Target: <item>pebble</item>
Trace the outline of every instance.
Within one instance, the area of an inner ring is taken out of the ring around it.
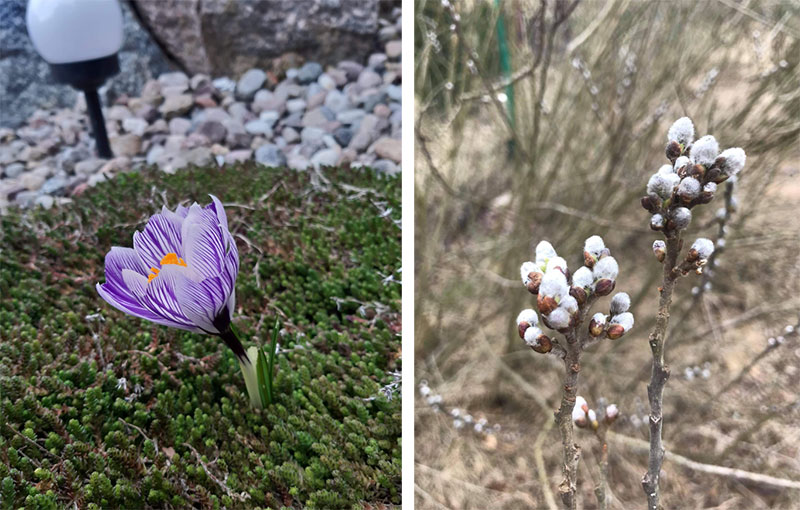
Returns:
[[[243,74],[236,85],[236,97],[241,100],[252,100],[254,95],[262,86],[266,80],[267,76],[263,70],[257,69],[250,69]]]
[[[389,174],[400,172],[402,116],[400,67],[402,40],[399,9],[392,9],[391,19],[380,20],[380,31],[373,36],[383,47],[363,62],[345,60],[326,68],[312,60],[297,68],[288,69],[283,80],[275,84],[262,69],[250,69],[236,79],[196,74],[190,78],[183,72],[170,72],[146,81],[138,95],[122,96],[104,108],[114,159],[97,159],[84,101],[79,99],[72,109],[42,110],[31,116],[27,124],[15,129],[0,127],[0,215],[9,205],[56,207],[93,186],[124,172],[152,164],[169,174],[191,165],[227,165],[251,159],[266,166],[287,166],[298,171],[349,163],[353,169],[368,166]]]
[[[316,80],[322,74],[323,70],[322,66],[318,63],[314,62],[309,62],[305,64],[298,70],[296,78],[300,84],[307,84],[312,82]]]

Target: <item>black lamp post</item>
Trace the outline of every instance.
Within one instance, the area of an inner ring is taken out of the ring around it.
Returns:
[[[121,9],[117,0],[30,0],[27,9],[26,19],[29,34],[38,53],[50,64],[52,73],[56,81],[69,84],[84,93],[99,156],[105,158],[113,157],[110,146],[97,90],[105,80],[119,72],[118,52],[123,38]]]

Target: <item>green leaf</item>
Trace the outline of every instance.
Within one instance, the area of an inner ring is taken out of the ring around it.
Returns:
[[[262,349],[258,348],[257,370],[259,389],[262,403],[264,407],[272,403],[272,398],[270,389],[268,383],[269,378],[267,362]]]

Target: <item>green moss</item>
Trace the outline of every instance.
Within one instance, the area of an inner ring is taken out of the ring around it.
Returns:
[[[328,169],[325,173],[332,185],[313,183],[307,173],[269,170],[248,163],[224,170],[196,169],[169,176],[155,172],[122,175],[95,188],[61,210],[14,212],[0,219],[0,499],[2,508],[135,508],[361,508],[372,504],[400,504],[400,400],[380,393],[400,367],[400,285],[386,277],[400,278],[400,181],[363,170]],[[157,326],[115,311],[98,297],[94,284],[103,281],[103,258],[112,245],[130,246],[132,233],[165,203],[172,207],[182,201],[208,202],[208,192],[224,201],[241,256],[235,323],[245,342],[266,345],[276,317],[283,326],[275,375],[276,403],[262,411],[251,410],[235,356],[216,338]]]

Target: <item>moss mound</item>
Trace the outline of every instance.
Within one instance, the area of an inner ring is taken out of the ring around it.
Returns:
[[[0,508],[253,508],[383,508],[400,503],[401,415],[397,373],[400,362],[400,180],[365,171],[328,169],[322,178],[314,174],[270,170],[248,164],[226,169],[195,169],[170,176],[155,172],[123,175],[104,183],[61,210],[13,212],[0,221]],[[276,317],[283,326],[276,378],[277,402],[264,411],[251,410],[236,358],[218,338],[157,326],[119,312],[102,301],[93,286],[103,279],[104,255],[112,245],[131,246],[131,234],[165,203],[209,202],[208,192],[222,199],[241,255],[235,323],[245,344],[267,344]]]

